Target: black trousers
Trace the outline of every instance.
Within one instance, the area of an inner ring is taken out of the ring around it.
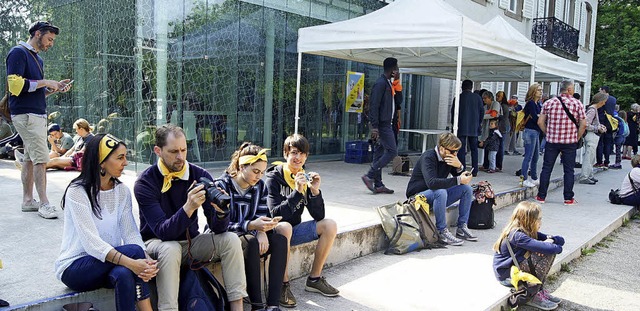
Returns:
[[[271,232],[267,234],[269,245],[269,250],[262,257],[270,256],[268,271],[268,275],[267,306],[278,306],[283,279],[287,261],[287,241],[286,237],[280,234]],[[261,259],[258,239],[251,234],[246,234],[241,236],[244,255],[245,267],[247,286],[247,290],[252,306],[252,310],[262,308],[260,263]]]

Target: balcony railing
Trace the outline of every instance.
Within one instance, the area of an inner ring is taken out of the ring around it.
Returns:
[[[576,61],[578,58],[577,52],[579,31],[555,17],[548,17],[544,18],[537,18],[533,20],[532,35],[532,41],[539,46],[555,54]]]

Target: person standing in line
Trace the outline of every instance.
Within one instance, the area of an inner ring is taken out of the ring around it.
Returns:
[[[466,163],[466,154],[468,148],[471,153],[472,176],[477,176],[478,170],[478,138],[481,134],[481,126],[484,114],[484,109],[482,99],[478,94],[472,92],[473,84],[472,80],[464,80],[461,87],[462,91],[459,96],[460,100],[460,105],[458,117],[458,129],[456,135],[461,141],[462,144],[457,156],[461,163]],[[455,108],[456,103],[454,102],[451,109],[451,120],[453,125]]]
[[[539,126],[537,124],[538,118],[541,110],[540,105],[540,100],[542,93],[542,87],[537,83],[535,83],[530,86],[526,96],[526,104],[524,109],[525,119],[529,119],[525,124],[525,128],[523,131],[524,153],[525,152],[521,167],[521,174],[523,182],[523,186],[528,187],[533,187],[539,185],[539,180],[537,174],[537,166],[539,154],[539,136],[541,131]]]
[[[632,155],[636,155],[638,150],[638,131],[640,119],[640,115],[639,111],[640,107],[637,103],[633,103],[630,108],[629,112],[627,115],[627,123],[629,127],[629,136],[626,138],[624,151],[622,159],[631,160]]]
[[[617,100],[614,96],[610,95],[610,88],[607,86],[601,86],[599,92],[610,96],[604,106],[598,109],[598,115],[600,122],[606,126],[607,131],[601,135],[599,141],[596,153],[596,162],[595,167],[599,167],[608,168],[610,161],[610,156],[613,151],[613,131],[612,126],[606,114],[613,116],[615,111]]]
[[[502,115],[501,108],[500,104],[496,101],[494,101],[494,96],[492,92],[485,90],[482,94],[482,99],[485,105],[485,110],[483,118],[482,127],[482,131],[480,139],[482,147],[485,145],[485,141],[489,136],[490,131],[489,128],[489,124],[490,120],[494,119],[498,119]],[[484,150],[483,155],[483,161],[482,170],[487,171],[489,168],[489,152],[486,150]]]
[[[513,155],[522,155],[516,148],[518,133],[519,133],[516,128],[517,115],[519,111],[523,109],[521,105],[518,102],[518,98],[516,95],[512,95],[510,100],[508,102],[512,109],[512,114],[510,118],[511,126],[511,131],[509,137],[509,146],[508,151]]]
[[[49,151],[47,145],[47,128],[46,97],[58,92],[67,92],[70,88],[69,79],[58,81],[44,79],[43,61],[38,53],[47,51],[53,46],[56,36],[60,33],[59,28],[48,22],[38,21],[29,28],[30,39],[26,42],[21,42],[10,50],[6,59],[7,79],[9,95],[9,105],[12,121],[17,131],[24,141],[24,162],[21,169],[21,178],[23,189],[23,201],[21,207],[23,212],[38,212],[38,215],[46,219],[57,218],[56,206],[50,204],[46,191],[46,165],[49,160]],[[34,184],[40,201],[36,201],[33,196]]]
[[[574,197],[573,187],[574,183],[574,169],[578,138],[583,136],[586,125],[584,107],[580,101],[572,97],[574,90],[574,85],[573,81],[566,80],[561,83],[559,96],[544,103],[541,113],[538,119],[538,125],[542,131],[546,134],[546,149],[544,155],[540,185],[535,200],[540,203],[545,203],[552,170],[558,156],[560,154],[563,167],[564,174],[564,205],[576,205],[577,202]],[[572,118],[577,121],[573,122]]]
[[[501,104],[501,109],[502,113],[499,118],[499,130],[502,136],[500,147],[497,155],[496,162],[496,167],[502,170],[503,166],[503,162],[504,156],[508,154],[507,150],[508,148],[508,134],[511,130],[510,121],[510,107],[506,98],[504,91],[498,91],[496,94],[496,101]]]
[[[370,136],[374,146],[373,162],[368,172],[364,175],[361,178],[368,189],[375,194],[383,193],[388,194],[394,193],[394,190],[387,188],[382,181],[382,168],[386,166],[397,154],[397,145],[392,126],[393,115],[396,110],[396,104],[393,97],[391,78],[399,71],[397,58],[386,58],[383,63],[384,72],[376,81],[371,91],[370,98],[370,108],[369,112],[370,122]]]
[[[598,180],[594,177],[593,166],[596,160],[596,151],[599,139],[602,133],[606,132],[606,127],[600,123],[597,110],[605,105],[608,95],[601,93],[596,93],[591,100],[591,105],[587,108],[585,113],[586,133],[584,141],[585,156],[582,165],[581,174],[579,182],[581,184],[595,185]]]

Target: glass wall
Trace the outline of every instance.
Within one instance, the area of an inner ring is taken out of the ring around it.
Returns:
[[[46,76],[51,79],[71,78],[75,80],[73,90],[69,93],[52,96],[48,101],[50,121],[58,123],[69,133],[76,118],[84,118],[94,125],[96,132],[110,132],[127,141],[138,171],[155,160],[152,148],[154,143],[153,132],[157,126],[172,121],[185,129],[189,147],[189,160],[207,166],[216,161],[226,161],[242,141],[250,141],[272,149],[271,156],[281,156],[283,139],[293,132],[294,125],[297,58],[297,33],[299,28],[349,19],[377,10],[387,4],[378,0],[68,0],[50,0],[51,21],[62,29],[51,51],[43,54]],[[367,130],[362,124],[365,120],[361,115],[345,112],[344,96],[347,70],[365,72],[365,90],[369,89],[381,72],[381,67],[304,54],[302,65],[302,87],[299,131],[310,140],[313,155],[339,154],[344,151],[344,141],[363,137]]]

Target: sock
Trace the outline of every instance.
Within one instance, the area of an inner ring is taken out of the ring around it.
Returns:
[[[316,282],[321,278],[319,277],[314,278],[309,276],[308,279],[312,282]]]
[[[285,282],[283,280],[283,284],[282,282],[283,286],[288,286],[290,284],[289,281]]]

